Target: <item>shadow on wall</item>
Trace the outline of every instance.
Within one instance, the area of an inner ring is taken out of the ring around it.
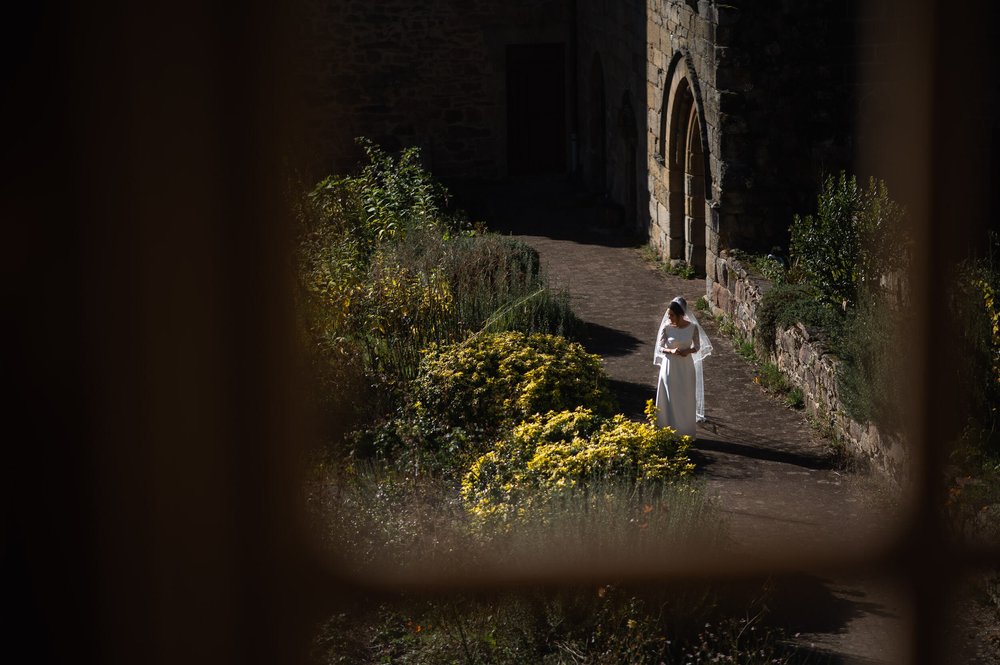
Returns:
[[[455,208],[464,210],[472,221],[483,221],[490,231],[507,234],[539,236],[611,247],[640,247],[646,243],[645,235],[625,225],[622,206],[601,195],[594,194],[564,175],[527,176],[496,182],[465,182],[451,181],[446,183],[452,193]]]

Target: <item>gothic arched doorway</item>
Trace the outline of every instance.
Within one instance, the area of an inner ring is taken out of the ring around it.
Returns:
[[[695,270],[698,274],[706,274],[706,202],[704,156],[701,139],[700,125],[696,107],[692,105],[687,134],[684,176],[685,186],[684,190],[685,200],[685,236],[686,240],[685,259]]]
[[[677,77],[670,92],[671,102],[667,123],[668,138],[666,159],[668,188],[668,258],[678,260],[687,259],[686,196],[686,179],[685,175],[687,159],[688,133],[691,112],[694,107],[692,94],[686,78]]]
[[[671,67],[669,84],[665,91],[663,120],[661,126],[663,161],[667,171],[666,177],[668,222],[662,225],[667,233],[666,257],[676,260],[684,260],[700,274],[705,274],[707,267],[707,205],[711,190],[711,180],[702,115],[698,98],[696,83],[686,61],[679,54]]]

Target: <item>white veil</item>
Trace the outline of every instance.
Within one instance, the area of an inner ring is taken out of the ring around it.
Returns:
[[[671,301],[679,303],[684,312],[684,318],[697,327],[699,342],[699,349],[693,355],[696,377],[696,421],[701,422],[705,421],[704,400],[703,360],[712,353],[713,347],[708,337],[693,311],[689,311],[685,298],[679,297]],[[664,355],[660,350],[660,342],[664,329],[669,322],[669,315],[665,311],[655,338],[654,347],[654,365],[662,365]]]

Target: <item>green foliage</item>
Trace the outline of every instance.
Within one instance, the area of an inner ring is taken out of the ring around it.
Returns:
[[[706,297],[702,295],[695,303],[695,307],[697,311],[702,313],[706,313],[710,311],[710,304]]]
[[[737,337],[737,330],[735,324],[731,318],[723,314],[721,314],[716,317],[717,324],[718,323],[720,332],[725,336],[731,339]]]
[[[753,256],[749,264],[750,269],[754,272],[773,282],[778,283],[786,281],[788,272],[785,266],[778,260],[764,256]]]
[[[792,387],[786,394],[784,399],[786,406],[796,409],[801,409],[805,407],[804,395],[801,389],[797,387]]]
[[[304,345],[311,350],[310,358],[320,409],[350,429],[376,419],[399,403],[407,382],[415,378],[422,350],[430,346],[458,342],[474,332],[512,330],[573,335],[580,325],[570,309],[568,295],[547,288],[536,251],[523,242],[490,234],[475,234],[465,231],[461,222],[445,213],[446,193],[419,164],[419,152],[409,148],[394,158],[362,138],[369,162],[358,175],[326,178],[307,195],[292,198],[300,224],[297,258],[300,290],[298,308]]]
[[[1000,512],[994,507],[1000,504],[1000,433],[996,430],[985,430],[974,424],[969,424],[953,444],[945,479],[947,487],[946,512],[955,535],[961,538],[981,541],[985,540],[995,542],[1000,533]]]
[[[894,308],[875,296],[864,299],[847,317],[839,346],[841,362],[838,366],[837,384],[841,399],[849,415],[858,422],[874,422],[883,432],[902,433],[907,418],[906,405],[913,403],[915,382],[910,375],[909,361],[917,355],[912,335],[908,333],[919,325],[912,311]]]
[[[698,275],[694,267],[685,260],[675,260],[664,264],[664,271],[668,274],[674,275],[688,280],[693,279]]]
[[[791,408],[800,409],[804,407],[804,396],[801,390],[789,381],[786,375],[776,364],[755,358],[753,362],[755,369],[754,383],[758,385],[767,392],[781,399],[784,404]]]
[[[510,435],[472,464],[462,483],[462,496],[471,514],[492,524],[513,522],[567,491],[585,491],[596,483],[618,482],[627,485],[669,482],[690,475],[695,467],[686,455],[692,439],[677,434],[669,428],[657,428],[652,418],[649,423],[636,423],[619,414],[609,419],[600,417],[588,408],[578,408],[572,411],[551,411],[544,415],[537,415],[514,428]]]
[[[316,185],[308,197],[323,219],[334,225],[343,236],[351,238],[362,255],[370,255],[378,245],[401,236],[413,229],[447,227],[446,220],[453,225],[458,221],[446,218],[442,210],[447,202],[447,191],[421,165],[419,148],[407,147],[395,158],[367,138],[357,138],[358,142],[364,150],[368,161],[357,176],[329,176]]]
[[[660,255],[659,251],[653,245],[647,244],[642,247],[641,252],[642,258],[655,266],[658,271],[665,275],[677,276],[686,279],[694,279],[697,275],[694,267],[685,260],[677,259],[664,260]]]
[[[297,310],[304,345],[311,351],[310,361],[318,406],[333,420],[349,427],[367,411],[378,410],[372,398],[387,392],[383,389],[371,390],[374,376],[387,374],[382,368],[372,366],[387,346],[386,337],[406,324],[407,319],[437,316],[447,293],[439,276],[420,276],[411,271],[396,275],[396,284],[380,282],[379,276],[385,272],[382,265],[371,266],[373,257],[390,242],[401,242],[416,230],[448,237],[458,231],[459,221],[444,214],[445,192],[419,164],[419,151],[410,148],[394,159],[370,142],[359,138],[369,159],[358,176],[329,176],[306,194],[293,190],[289,201],[299,225],[296,255],[299,289]]]
[[[871,178],[867,190],[858,186],[856,178],[841,172],[838,178],[827,176],[819,196],[817,215],[795,216],[790,228],[792,261],[807,280],[817,288],[822,299],[833,306],[848,308],[857,305],[860,291],[876,289],[883,275],[900,269],[904,261],[908,242],[903,224],[904,212],[891,198],[884,183]]]
[[[362,349],[369,372],[381,387],[391,391],[416,377],[422,351],[433,345],[453,343],[482,330],[572,334],[578,326],[565,293],[554,293],[547,288],[540,272],[537,252],[522,242],[493,235],[446,240],[434,232],[412,233],[406,243],[395,243],[377,251],[371,263],[365,283],[355,290],[347,327]]]
[[[774,285],[764,293],[756,312],[756,324],[755,332],[756,340],[767,352],[774,351],[777,331],[787,328],[800,322],[811,328],[816,328],[825,332],[828,339],[836,341],[843,326],[844,313],[819,299],[817,290],[809,284],[793,284],[779,283]]]
[[[962,349],[953,378],[957,385],[971,387],[965,392],[967,412],[962,414],[963,418],[982,430],[1000,430],[1000,266],[995,263],[994,256],[1000,256],[1000,236],[991,235],[988,255],[983,258],[967,260],[960,264],[952,281],[949,311],[954,321],[955,343]],[[1000,455],[1000,446],[993,450]]]
[[[785,405],[797,409],[804,408],[804,396],[801,390],[792,384],[778,366],[771,362],[763,360],[758,353],[758,349],[753,340],[745,338],[736,328],[729,317],[724,316],[719,319],[720,323],[720,331],[734,342],[734,347],[738,355],[750,364],[754,369],[755,373],[753,382],[769,393],[782,399]],[[771,289],[787,287],[789,285],[776,285]],[[760,322],[755,333],[760,334]],[[757,309],[760,317],[761,307]],[[772,344],[773,346],[773,334],[771,334]]]
[[[752,362],[756,361],[757,355],[752,341],[748,339],[738,339],[736,342],[736,352],[745,360]]]
[[[953,278],[948,310],[952,320],[953,342],[962,349],[948,379],[962,392],[964,411],[959,415],[967,425],[952,446],[951,462],[946,479],[948,487],[947,513],[957,536],[979,542],[995,542],[1000,534],[1000,512],[994,507],[1000,503],[1000,300],[1000,268],[995,261],[1000,254],[1000,236],[990,234],[985,257],[967,259],[960,264]]]
[[[455,294],[452,319],[457,328],[452,340],[464,338],[469,332],[486,331],[519,331],[525,333],[549,333],[572,338],[580,331],[580,323],[570,310],[568,294],[563,291],[555,292],[548,288],[541,270],[537,251],[522,241],[493,234],[452,239],[448,244],[446,255],[441,263]]]
[[[418,376],[409,388],[409,398],[395,418],[379,427],[372,438],[376,451],[399,462],[444,469],[470,456],[478,455],[517,423],[536,414],[584,406],[604,415],[612,413],[613,404],[601,358],[585,351],[581,345],[556,335],[505,332],[474,335],[463,342],[430,349],[421,360]]]
[[[789,271],[781,261],[768,255],[762,254],[752,254],[736,249],[729,249],[728,253],[730,257],[739,261],[751,272],[775,283],[781,283],[791,281],[797,274],[793,271]],[[778,247],[773,251],[780,251]]]
[[[541,589],[474,597],[460,594],[434,598],[406,597],[391,605],[374,598],[361,598],[350,611],[335,615],[326,620],[312,646],[314,663],[418,663],[432,665],[476,664],[517,665],[532,663],[555,665],[571,663],[658,665],[664,663],[774,665],[811,662],[816,657],[797,657],[784,632],[766,623],[766,595],[747,600],[744,610],[724,610],[715,603],[720,591],[710,587],[684,588],[650,585],[638,589],[612,583],[575,586],[554,591]]]

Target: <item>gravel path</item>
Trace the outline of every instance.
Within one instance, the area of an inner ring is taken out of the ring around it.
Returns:
[[[880,543],[879,537],[891,532],[880,506],[879,483],[863,474],[843,471],[832,462],[829,446],[814,432],[803,413],[788,408],[753,382],[753,368],[735,352],[731,341],[721,336],[713,320],[700,316],[716,350],[705,362],[706,421],[699,428],[695,454],[708,492],[717,498],[732,538],[726,555],[734,562],[760,562],[788,573],[807,566],[813,573],[782,577],[777,583],[772,619],[781,621],[800,647],[817,655],[819,663],[906,663],[902,592],[884,577],[837,574],[818,576],[814,571],[827,569],[819,561],[854,558]],[[519,237],[538,249],[552,285],[568,290],[574,309],[586,324],[584,343],[590,351],[602,355],[625,414],[641,419],[644,403],[655,395],[656,368],[652,364],[652,340],[667,302],[681,294],[692,304],[705,293],[704,281],[664,276],[642,258],[638,245],[615,228],[612,208],[576,193],[563,179],[508,184],[485,194],[470,210],[493,229]]]

